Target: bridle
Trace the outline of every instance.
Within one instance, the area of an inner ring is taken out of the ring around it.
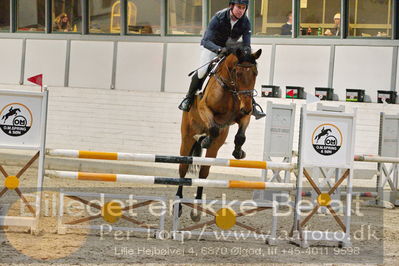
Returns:
[[[237,82],[237,68],[242,68],[247,69],[246,71],[252,70],[255,74],[256,75],[258,74],[256,66],[256,64],[242,64],[236,63],[231,70],[228,71],[229,76],[229,80],[227,81],[222,77],[218,74],[218,70],[217,72],[213,74],[216,80],[222,88],[231,92],[234,96],[239,98],[240,95],[249,96],[256,96],[257,92],[255,89],[245,90],[239,90],[239,88]]]

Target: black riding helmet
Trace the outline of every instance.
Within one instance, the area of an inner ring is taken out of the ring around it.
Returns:
[[[248,10],[249,0],[229,0],[229,5],[239,4],[243,4],[246,5],[246,9],[245,12]]]
[[[244,4],[248,6],[249,4],[249,0],[229,0],[229,5],[234,4]]]

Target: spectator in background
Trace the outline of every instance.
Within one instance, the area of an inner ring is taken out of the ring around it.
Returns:
[[[334,15],[334,23],[335,25],[333,29],[327,29],[324,34],[324,35],[331,36],[340,36],[340,32],[341,18],[340,13],[338,13]]]
[[[292,11],[290,11],[287,15],[287,22],[285,24],[281,26],[281,35],[291,35],[292,33]]]
[[[56,30],[62,32],[67,32],[72,30],[72,29],[68,15],[66,13],[62,13],[57,17],[55,18],[54,22],[56,26]]]

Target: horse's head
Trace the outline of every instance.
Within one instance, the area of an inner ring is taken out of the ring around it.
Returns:
[[[252,95],[253,97],[255,83],[258,72],[257,69],[256,61],[260,56],[263,50],[259,49],[256,53],[251,53],[251,49],[248,47],[237,49],[234,54],[235,56],[231,65],[231,78],[235,85],[235,93],[239,100],[240,104],[240,111],[244,114],[250,114],[252,110]]]

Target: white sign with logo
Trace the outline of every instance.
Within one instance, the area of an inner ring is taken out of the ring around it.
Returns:
[[[46,97],[42,97],[48,92],[42,93],[7,91],[1,91],[0,104],[0,147],[10,147],[33,148],[37,148],[41,146],[44,127],[43,126],[43,115],[47,106]]]
[[[301,138],[302,148],[301,154],[303,167],[323,167],[346,168],[350,168],[353,162],[354,154],[354,126],[355,114],[340,113],[332,112],[308,111],[304,108],[303,117],[303,129]]]
[[[47,111],[48,91],[40,92],[29,92],[0,90],[0,149],[31,150],[37,151],[31,160],[24,167],[29,168],[32,162],[37,161],[38,165],[35,201],[30,203],[33,207],[28,216],[24,215],[17,216],[0,214],[0,224],[10,226],[30,226],[32,232],[37,232],[41,206],[41,193],[43,185],[45,144],[46,131]],[[4,171],[1,173],[6,178],[4,191],[17,189],[21,182],[30,179],[24,176],[8,176]],[[26,189],[21,189],[18,194],[22,201]],[[28,186],[21,183],[21,187],[26,188]],[[34,183],[29,180],[29,187]],[[5,207],[9,204],[3,204]]]

